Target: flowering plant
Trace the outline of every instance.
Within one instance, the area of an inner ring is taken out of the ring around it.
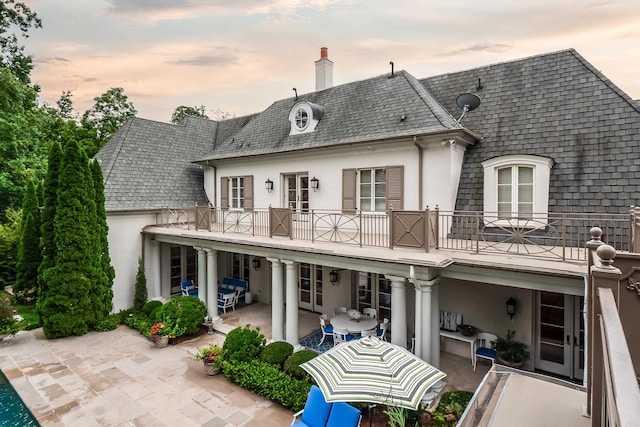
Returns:
[[[164,324],[162,323],[157,323],[151,327],[151,331],[150,334],[152,338],[156,337],[157,336],[161,336],[168,335],[168,331],[164,328]]]
[[[211,345],[208,347],[202,348],[195,352],[190,352],[189,354],[192,359],[197,361],[201,361],[213,364],[214,368],[218,370],[222,368],[224,360],[222,348],[217,345]]]

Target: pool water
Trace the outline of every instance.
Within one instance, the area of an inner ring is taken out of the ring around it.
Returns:
[[[0,427],[25,427],[30,426],[39,427],[40,425],[15,390],[11,385],[5,375],[0,370]]]

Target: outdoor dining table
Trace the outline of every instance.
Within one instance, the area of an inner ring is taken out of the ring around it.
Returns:
[[[365,330],[370,330],[375,328],[379,325],[375,318],[364,315],[357,320],[352,319],[348,314],[340,314],[333,317],[330,321],[332,326],[335,328],[348,330],[349,333],[354,334],[359,334]]]

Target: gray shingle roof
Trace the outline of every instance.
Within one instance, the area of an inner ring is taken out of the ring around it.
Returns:
[[[217,144],[213,152],[201,160],[209,160],[276,153],[365,141],[438,132],[460,128],[454,119],[426,89],[409,73],[400,70],[393,79],[386,75],[333,87],[325,90],[299,96],[297,101],[294,97],[278,101],[257,116],[233,136]],[[289,112],[292,106],[298,101],[305,101],[322,106],[326,110],[314,132],[290,136]],[[403,114],[408,118],[404,122],[399,119]]]
[[[460,111],[455,104],[456,95],[465,92],[476,92],[482,99],[482,105],[463,119],[464,126],[481,135],[481,141],[466,149],[456,208],[462,210],[483,210],[483,173],[481,162],[494,157],[511,154],[525,154],[549,157],[556,161],[551,173],[549,209],[556,212],[625,212],[631,204],[637,205],[640,201],[640,106],[572,49],[423,79],[422,83],[453,115]],[[475,90],[479,78],[484,89]]]

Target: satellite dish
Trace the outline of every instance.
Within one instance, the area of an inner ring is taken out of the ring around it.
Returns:
[[[460,95],[456,99],[456,103],[458,107],[462,110],[462,114],[456,122],[459,124],[468,111],[472,111],[479,107],[481,103],[481,99],[478,95],[471,93],[465,93]]]

